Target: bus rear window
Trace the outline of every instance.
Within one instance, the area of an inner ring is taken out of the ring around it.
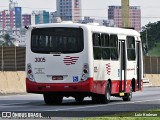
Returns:
[[[84,31],[80,28],[60,28],[56,27],[54,28],[37,28],[32,30],[31,37],[31,48],[32,52],[39,53],[49,54],[52,53],[71,53],[77,53],[82,51],[84,47],[83,32]]]

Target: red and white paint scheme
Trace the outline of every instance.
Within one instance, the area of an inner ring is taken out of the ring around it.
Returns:
[[[79,57],[75,57],[67,56],[64,58],[64,64],[69,65],[75,64],[77,61]]]
[[[122,97],[124,101],[130,101],[132,97],[132,93],[137,91],[142,90],[143,84],[143,65],[142,52],[140,34],[136,31],[132,29],[116,28],[101,26],[89,24],[67,23],[63,22],[64,23],[59,23],[38,25],[34,25],[29,27],[27,31],[26,50],[26,88],[28,93],[34,93],[43,94],[45,103],[48,104],[57,104],[61,103],[64,97],[74,97],[77,102],[82,102],[85,97],[92,97],[92,101],[98,103],[108,103],[110,100],[110,96]]]

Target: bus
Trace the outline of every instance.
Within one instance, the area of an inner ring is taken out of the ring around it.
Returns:
[[[74,97],[76,102],[83,102],[85,97],[91,97],[93,103],[109,103],[111,96],[121,97],[123,101],[130,101],[132,98],[132,92],[141,91],[143,87],[143,62],[142,43],[140,38],[140,34],[136,31],[132,29],[118,28],[95,25],[96,24],[85,24],[73,23],[67,22],[69,23],[56,23],[36,25],[29,26],[26,34],[27,38],[26,43],[26,88],[28,93],[43,94],[45,104],[61,104],[63,100],[63,97]]]

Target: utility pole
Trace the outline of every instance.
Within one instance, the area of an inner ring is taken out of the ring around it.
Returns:
[[[121,0],[122,12],[122,27],[130,27],[130,11],[129,0]]]
[[[148,57],[148,32],[146,28],[146,54]]]

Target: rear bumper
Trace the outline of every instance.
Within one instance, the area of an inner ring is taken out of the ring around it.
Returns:
[[[46,93],[51,92],[55,93],[68,92],[92,92],[93,84],[93,78],[89,78],[89,79],[83,82],[75,83],[39,83],[33,82],[29,80],[26,77],[26,89],[28,93]]]

